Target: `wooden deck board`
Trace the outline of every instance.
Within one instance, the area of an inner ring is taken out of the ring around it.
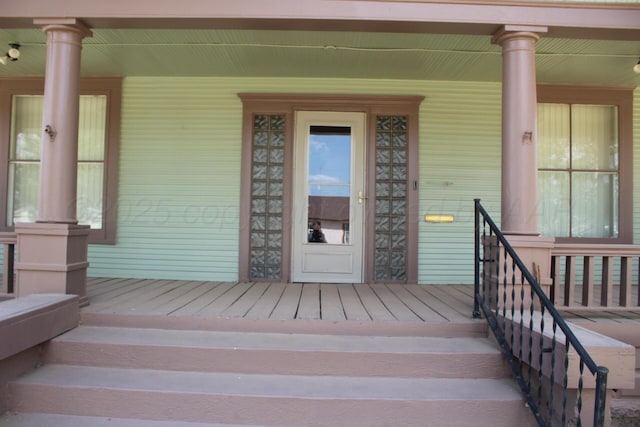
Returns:
[[[133,293],[128,300],[120,303],[118,307],[118,311],[126,311],[130,313],[139,312],[146,312],[152,309],[154,305],[154,301],[179,286],[179,282],[172,280],[163,280],[155,283],[152,287],[140,292]],[[106,311],[113,311],[113,307],[111,307]]]
[[[451,307],[429,293],[422,286],[416,285],[407,285],[406,288],[410,292],[417,298],[441,316],[449,321],[466,321],[471,317],[471,313],[467,316],[463,315],[457,311],[453,310]],[[470,302],[470,307],[472,307],[472,302]]]
[[[302,292],[298,311],[297,318],[302,319],[321,319],[320,304],[320,286],[316,283],[305,283],[302,287]]]
[[[250,288],[238,299],[234,303],[220,314],[224,317],[244,317],[249,311],[259,300],[267,289],[268,287],[268,283],[261,282],[252,284]]]
[[[338,286],[330,284],[320,284],[320,296],[321,318],[324,320],[334,320],[332,321],[346,320],[345,312],[339,294]]]
[[[426,322],[443,322],[447,321],[443,317],[426,305],[420,300],[418,299],[406,289],[406,285],[393,285],[388,287],[406,306],[422,320]]]
[[[290,320],[295,319],[338,321],[378,322],[399,321],[434,323],[450,322],[463,323],[472,322],[473,286],[460,285],[328,284],[206,282],[202,281],[172,280],[109,279],[88,279],[87,289],[90,305],[81,309],[87,313],[108,314],[215,317],[233,317],[259,320],[264,319]],[[640,323],[640,309],[634,308],[624,311],[602,309],[597,312],[587,312],[576,306],[576,310],[560,308],[567,320],[582,323],[595,323],[624,325]]]
[[[302,286],[297,284],[287,284],[285,289],[281,296],[269,319],[284,320],[294,319],[297,313],[302,291]]]
[[[141,280],[135,280],[120,288],[114,290],[95,299],[92,298],[92,304],[86,309],[89,311],[103,312],[108,310],[112,307],[116,310],[120,310],[124,303],[145,294],[143,293],[146,291],[152,289],[154,285],[161,281],[157,280],[151,280],[147,281]],[[97,304],[99,302],[102,304]]]
[[[395,318],[384,305],[370,287],[366,284],[356,284],[354,288],[372,320],[375,321],[385,321],[396,320]]]
[[[267,319],[270,317],[279,301],[285,289],[286,285],[282,283],[271,283],[258,302],[248,311],[244,317],[254,319]]]
[[[87,286],[92,289],[92,297],[96,298],[115,289],[126,286],[131,283],[131,279],[106,279],[102,280],[88,280]]]
[[[195,315],[201,317],[214,317],[218,316],[230,307],[234,303],[242,297],[252,285],[252,283],[238,283],[232,286],[215,300],[215,304],[211,304],[205,307]]]
[[[173,281],[172,289],[158,295],[154,298],[148,301],[147,311],[154,311],[157,307],[165,305],[170,302],[174,299],[179,297],[183,295],[190,290],[199,285],[199,282],[191,281]]]
[[[92,292],[92,301],[96,302],[103,301],[109,301],[113,300],[117,296],[126,294],[134,289],[139,286],[144,286],[147,281],[140,280],[134,279],[127,279],[121,282],[107,285],[107,289],[103,290],[103,289],[97,286],[95,296]]]
[[[402,302],[386,285],[379,284],[375,284],[370,286],[372,289],[395,318],[402,321],[417,321],[421,319]]]
[[[355,290],[352,284],[348,286],[344,286],[338,287],[339,296],[343,306],[345,315],[347,320],[360,320],[358,321],[367,320],[365,321],[372,320]]]
[[[206,293],[214,286],[214,282],[188,282],[192,286],[181,285],[174,290],[179,294],[174,298],[159,304],[148,313],[153,314],[161,314],[168,315],[203,296]]]
[[[426,288],[423,288],[424,290],[450,307],[458,313],[463,316],[470,317],[472,310],[468,307],[472,307],[472,302],[470,302],[471,305],[467,304],[459,299],[454,297],[450,293],[453,289],[448,291],[442,288],[447,287],[443,285],[441,286],[434,286]]]
[[[214,286],[199,298],[191,303],[184,306],[170,313],[173,316],[193,316],[207,306],[211,304],[221,295],[235,284],[231,282],[214,282]]]

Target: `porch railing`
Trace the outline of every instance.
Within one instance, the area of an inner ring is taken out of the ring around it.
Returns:
[[[608,369],[597,365],[579,341],[555,307],[481,204],[480,199],[475,199],[475,264],[474,317],[478,318],[484,315],[538,424],[542,426],[580,426],[585,425],[604,426]],[[586,383],[595,383],[595,393],[586,392]],[[587,405],[593,405],[593,411],[586,409]]]
[[[0,242],[3,246],[3,260],[2,281],[0,287],[0,296],[4,295],[9,296],[15,293],[14,278],[15,248],[17,240],[15,233],[11,232],[0,232]]]
[[[640,298],[638,290],[640,286],[640,268],[638,264],[640,257],[640,246],[626,245],[597,245],[599,246],[576,244],[556,244],[552,252],[552,260],[551,271],[553,284],[552,289],[552,301],[561,309],[569,309],[573,311],[587,310],[592,311],[602,310],[611,311],[627,310],[640,307]]]

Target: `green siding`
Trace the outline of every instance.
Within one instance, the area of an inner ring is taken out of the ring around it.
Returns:
[[[208,78],[125,78],[123,91],[117,245],[90,245],[90,275],[95,276],[225,281],[237,279],[242,107],[239,92],[425,95],[420,112],[420,173],[419,282],[429,284],[473,282],[473,198],[478,197],[498,222],[500,207],[501,88],[499,83],[474,83],[392,80]],[[448,213],[456,215],[453,224],[427,224],[421,220],[424,213]],[[636,90],[634,129],[640,129],[640,101]],[[635,185],[640,185],[639,149],[635,152]],[[635,217],[640,216],[640,201],[635,200]],[[639,146],[638,132],[634,144]],[[636,226],[636,242],[640,232]]]
[[[450,224],[421,223],[419,242],[419,283],[435,284],[473,283],[473,199],[479,197],[494,219],[499,220],[500,202],[501,120],[501,86],[497,84],[475,83],[432,83],[425,86],[422,92],[426,97],[420,113],[420,212],[454,214],[454,222]]]
[[[95,245],[90,246],[90,275],[145,278],[174,278],[220,280],[234,280],[237,276],[240,142],[241,136],[241,105],[234,93],[226,89],[224,82],[207,79],[130,79],[123,82],[122,123],[120,159],[117,244],[113,246]]]

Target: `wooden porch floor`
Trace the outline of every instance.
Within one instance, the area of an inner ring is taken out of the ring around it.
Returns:
[[[391,321],[441,323],[450,322],[471,322],[473,286],[450,285],[444,286],[364,284],[306,284],[214,282],[171,280],[156,280],[89,278],[87,289],[90,305],[83,308],[83,313],[102,314],[208,317],[290,320],[296,319],[338,321],[354,320],[363,322]]]
[[[278,320],[325,320],[324,324],[346,321],[363,325],[383,322],[388,325],[395,323],[417,327],[430,323],[444,332],[464,325],[471,326],[478,332],[486,331],[486,321],[472,319],[473,299],[473,287],[468,285],[331,284],[250,283],[171,280],[150,280],[123,278],[89,278],[87,291],[90,304],[81,310],[86,321],[96,322],[104,316],[117,315],[122,318],[149,317],[148,323],[160,325],[173,319],[191,320],[216,318],[225,319]],[[570,308],[561,309],[566,319],[590,328],[603,331],[640,323],[640,309],[636,307],[623,311],[607,311],[603,309],[595,311],[574,311]]]

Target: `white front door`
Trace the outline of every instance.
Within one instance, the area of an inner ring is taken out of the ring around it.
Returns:
[[[361,283],[363,279],[364,219],[366,199],[365,188],[365,113],[342,112],[299,111],[295,115],[294,172],[292,215],[292,278],[294,282],[324,282]]]

